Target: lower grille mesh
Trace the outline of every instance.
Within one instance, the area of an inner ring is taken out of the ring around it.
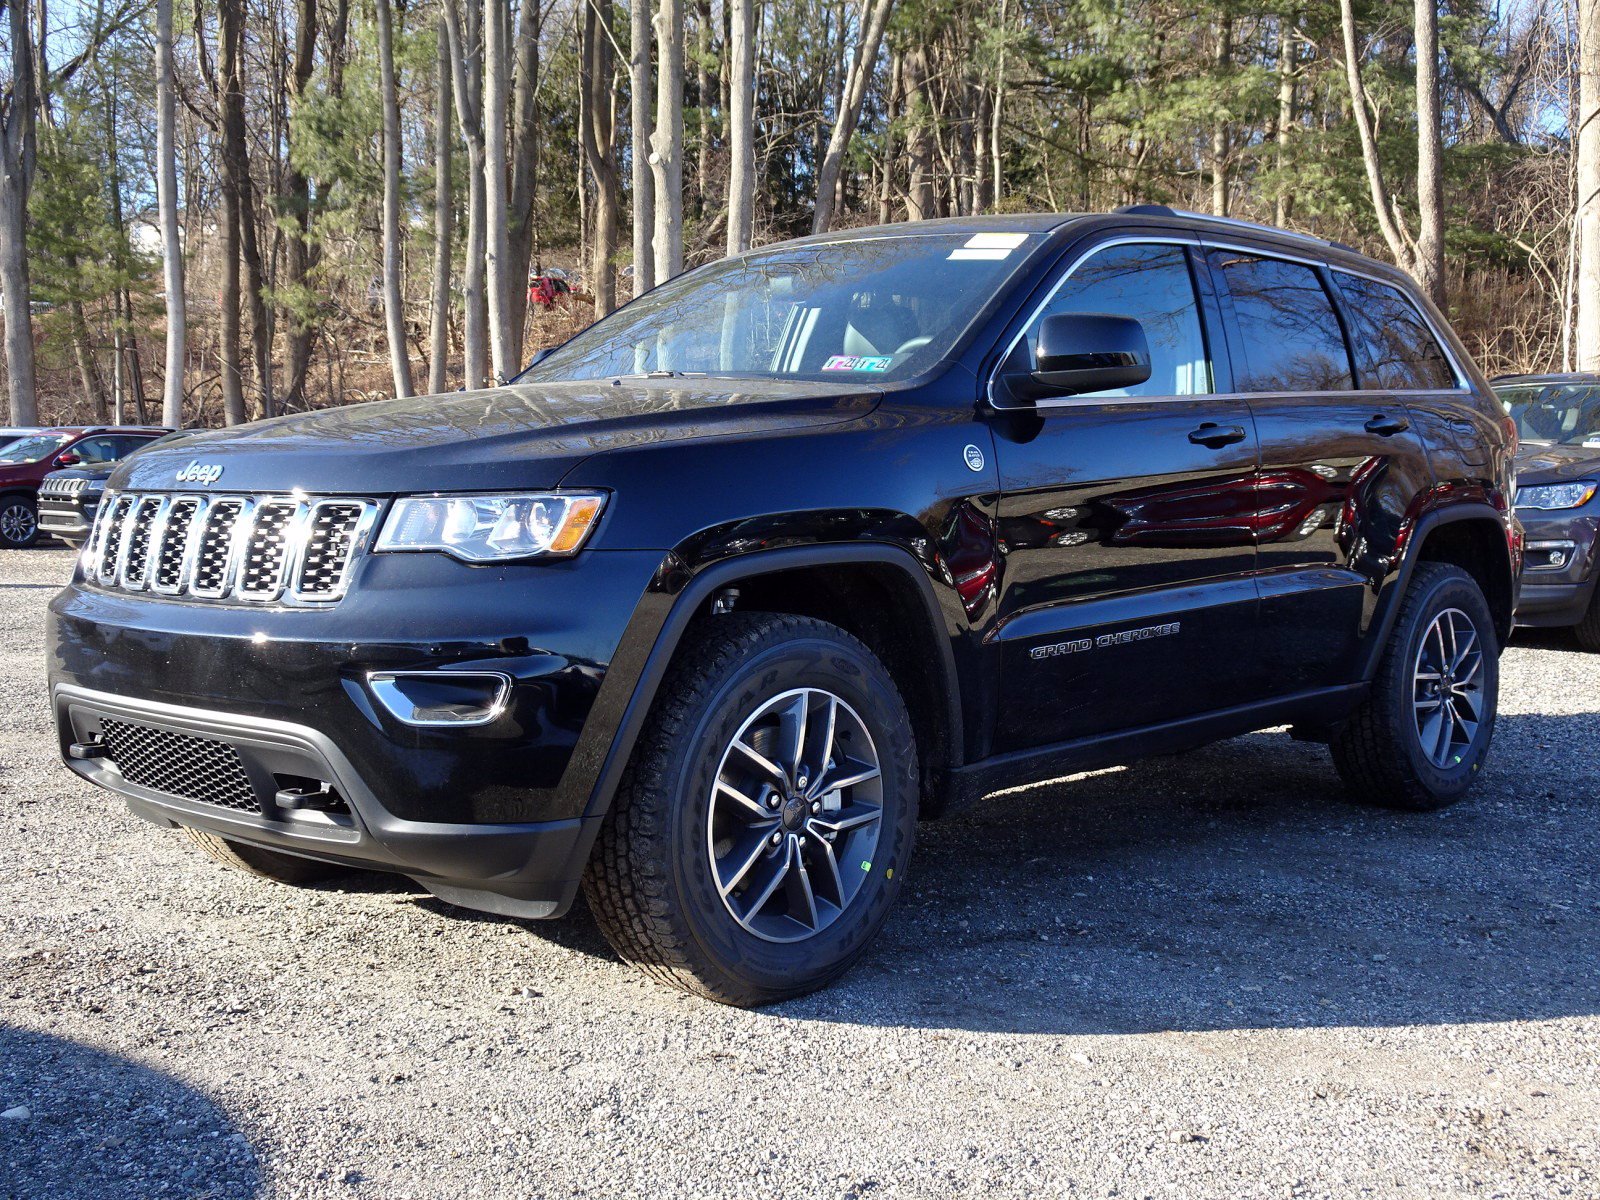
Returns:
[[[126,780],[134,784],[179,797],[240,812],[261,812],[260,802],[244,770],[240,756],[233,746],[219,741],[112,719],[101,719],[101,731],[112,761]]]

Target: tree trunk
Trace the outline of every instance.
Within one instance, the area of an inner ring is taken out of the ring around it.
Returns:
[[[726,0],[730,5],[730,70],[728,144],[730,160],[726,249],[728,254],[738,254],[750,248],[753,235],[755,172],[754,117],[755,95],[755,35],[757,0]]]
[[[463,9],[459,0],[444,0],[451,59],[454,99],[457,121],[468,152],[468,225],[463,283],[464,328],[464,385],[469,391],[484,387],[487,355],[487,323],[485,273],[486,213],[485,147],[481,100],[481,10],[473,0]]]
[[[1278,81],[1278,111],[1275,132],[1275,152],[1274,163],[1277,175],[1274,208],[1274,225],[1286,226],[1291,211],[1292,199],[1287,179],[1290,133],[1294,120],[1296,88],[1294,36],[1292,30],[1295,19],[1291,14],[1279,18],[1277,77]]]
[[[1352,112],[1357,128],[1375,216],[1393,257],[1404,269],[1412,270],[1415,262],[1409,237],[1400,223],[1383,174],[1369,104],[1360,69],[1361,58],[1358,46],[1352,0],[1340,0],[1341,24],[1347,82],[1350,95]]]
[[[656,283],[665,282],[683,270],[683,143],[684,21],[682,0],[662,0],[655,20],[660,56],[657,85],[656,126],[653,133],[651,159],[656,193],[654,251]]]
[[[1419,215],[1415,274],[1426,293],[1441,309],[1445,306],[1444,212],[1437,0],[1415,0],[1416,73],[1418,145],[1418,199]]]
[[[508,298],[513,343],[519,363],[523,354],[528,306],[527,297],[536,225],[536,190],[540,161],[540,108],[538,98],[541,66],[539,52],[542,16],[539,0],[521,0],[516,43],[512,123],[513,127],[509,237],[511,267],[510,272],[515,283]]]
[[[242,368],[240,258],[241,193],[246,183],[241,178],[229,131],[243,122],[243,99],[238,65],[242,38],[242,0],[219,0],[218,51],[215,83],[223,135],[220,188],[223,212],[220,233],[221,280],[219,300],[221,311],[221,380],[224,422],[230,426],[246,420]]]
[[[884,33],[894,0],[870,0],[870,6],[863,11],[863,35],[850,68],[843,100],[838,111],[819,173],[812,231],[816,233],[825,232],[831,227],[834,212],[835,196],[844,160],[873,76]]]
[[[156,0],[157,133],[157,185],[167,319],[162,424],[171,428],[181,428],[185,369],[186,313],[183,248],[179,235],[176,157],[176,122],[172,0]]]
[[[1212,214],[1221,217],[1229,216],[1230,205],[1229,168],[1230,129],[1227,121],[1219,115],[1214,121],[1211,140],[1211,152]],[[1232,64],[1233,40],[1233,23],[1231,15],[1225,13],[1219,20],[1214,61],[1215,71],[1215,87],[1223,88]]]
[[[513,282],[507,219],[509,215],[507,125],[509,111],[507,26],[509,13],[507,0],[483,0],[484,66],[484,111],[486,250],[486,286],[492,369],[495,384],[503,383],[519,370],[518,356],[512,341],[509,292]]]
[[[696,72],[698,135],[696,170],[696,214],[703,219],[710,204],[710,166],[713,137],[711,83],[710,69],[712,49],[711,29],[712,19],[711,0],[698,0],[696,8],[696,45],[697,49]]]
[[[654,237],[655,209],[654,181],[649,159],[653,128],[651,76],[651,23],[650,0],[630,0],[630,109],[632,146],[631,165],[632,203],[633,293],[636,297],[653,287],[655,282]],[[746,0],[724,0],[742,4]]]
[[[990,137],[992,201],[993,211],[998,212],[1003,195],[1004,183],[1002,128],[1006,77],[1006,28],[1008,0],[1000,0],[998,22],[1001,42],[997,55],[992,107]]]
[[[437,51],[437,86],[435,99],[434,140],[435,187],[434,192],[434,253],[430,321],[430,349],[428,391],[436,396],[448,390],[450,303],[450,286],[452,271],[454,202],[452,172],[452,156],[454,137],[451,98],[451,63],[446,18],[441,16],[438,24]]]
[[[927,59],[925,49],[919,44],[905,54],[904,67],[906,109],[909,120],[907,139],[908,186],[906,196],[907,220],[914,221],[928,219],[937,215],[936,207],[937,201],[933,171],[934,150],[930,126],[931,115],[927,86]]]
[[[591,282],[596,320],[608,314],[616,308],[616,278],[614,258],[616,248],[618,172],[615,160],[615,133],[612,100],[613,57],[609,30],[612,11],[612,0],[586,0],[581,26],[580,100],[588,116],[582,127],[582,151],[595,186],[591,244]]]
[[[401,134],[393,46],[392,18],[389,0],[376,0],[376,7],[381,101],[383,112],[383,300],[391,367],[396,397],[410,397],[413,393],[401,282],[402,235],[400,194]]]
[[[1577,185],[1576,216],[1578,247],[1576,289],[1576,370],[1588,372],[1600,371],[1600,0],[1579,0],[1578,59]]]
[[[284,263],[285,291],[289,299],[286,378],[282,394],[282,408],[305,407],[305,386],[317,325],[308,310],[312,303],[307,280],[316,257],[310,239],[311,205],[311,182],[290,154],[284,189],[284,202],[292,226],[286,237]],[[318,0],[299,0],[294,57],[288,81],[291,112],[303,104],[315,68],[315,51],[319,30]]]
[[[12,82],[9,103],[4,109],[0,134],[0,303],[4,314],[10,423],[25,426],[37,424],[38,416],[31,317],[31,289],[26,242],[28,198],[35,164],[37,91],[34,54],[27,6],[14,0],[9,6]]]

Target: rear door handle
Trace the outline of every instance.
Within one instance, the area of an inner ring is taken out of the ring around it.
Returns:
[[[1191,443],[1215,449],[1243,441],[1247,435],[1245,429],[1240,426],[1222,426],[1212,422],[1205,422],[1189,433],[1188,439]]]
[[[1376,435],[1388,437],[1401,433],[1409,429],[1409,421],[1402,417],[1389,415],[1380,413],[1369,419],[1364,426],[1365,430]]]

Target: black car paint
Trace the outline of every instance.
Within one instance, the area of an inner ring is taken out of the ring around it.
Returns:
[[[1505,588],[1514,589],[1517,531],[1509,509],[1510,452],[1493,397],[1438,313],[1429,313],[1472,386],[1442,395],[1228,396],[1161,402],[998,411],[986,403],[990,373],[1059,270],[1097,240],[1129,234],[1185,241],[1217,235],[1266,253],[1307,254],[1307,243],[1175,219],[1118,216],[1028,220],[1047,236],[936,369],[890,387],[701,378],[539,383],[282,418],[137,456],[113,476],[114,489],[173,490],[173,476],[194,458],[223,467],[219,490],[361,494],[525,488],[604,489],[610,501],[590,544],[573,560],[472,567],[438,554],[361,554],[347,598],[325,611],[259,609],[126,595],[77,580],[51,604],[51,663],[63,752],[94,720],[91,692],[301,725],[325,734],[368,793],[356,812],[358,845],[315,841],[286,821],[243,824],[120,787],[138,812],[321,857],[401,869],[462,902],[538,916],[562,912],[658,684],[688,623],[729,586],[820,566],[869,568],[898,583],[904,600],[892,617],[913,626],[940,702],[929,802],[1055,769],[1101,764],[1283,722],[1334,723],[1358,703],[1420,544],[1433,528],[1460,519],[1491,523],[1504,554]],[[487,666],[514,675],[515,701],[503,721],[473,731],[401,728],[374,707],[361,681],[370,669]],[[461,855],[428,855],[426,837],[408,824],[438,823],[438,843],[514,846],[474,874]],[[1180,629],[1086,654],[1033,655],[1036,648],[1177,623]],[[1315,257],[1407,285],[1404,277],[1338,248],[1317,246]],[[1243,440],[1215,448],[1189,438],[1206,421],[1242,428]],[[1399,437],[1371,434],[1367,420],[1403,413]],[[941,223],[959,231],[1018,227],[999,218]],[[76,771],[117,786],[96,761],[68,759]]]
[[[1530,553],[1516,614],[1517,624],[1533,627],[1566,627],[1578,623],[1587,611],[1600,584],[1600,490],[1584,506],[1559,510],[1518,508],[1528,544],[1570,543],[1574,549],[1565,565],[1556,569],[1548,565],[1548,557]],[[1518,488],[1547,484],[1600,480],[1600,446],[1529,444],[1517,457]]]

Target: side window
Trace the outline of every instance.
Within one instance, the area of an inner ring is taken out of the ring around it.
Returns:
[[[85,464],[101,464],[113,461],[119,456],[116,444],[120,439],[107,436],[85,438],[72,447],[70,452],[77,455]]]
[[[1459,385],[1444,351],[1416,307],[1397,288],[1365,278],[1336,271],[1335,279],[1347,302],[1363,388],[1376,389],[1445,389]]]
[[[1232,251],[1211,250],[1211,266],[1225,279],[1232,301],[1243,350],[1244,363],[1234,362],[1235,388],[1242,392],[1342,391],[1355,388],[1349,356],[1338,316],[1316,270],[1307,265]]]
[[[123,436],[116,439],[114,458],[118,460],[139,449],[150,444],[154,439],[146,437]]]
[[[1113,246],[1092,255],[1075,269],[1026,332],[1018,349],[1025,347],[1028,361],[1017,369],[1032,369],[1039,324],[1045,316],[1067,313],[1100,313],[1135,318],[1142,323],[1152,357],[1152,375],[1144,384],[1085,395],[1106,397],[1173,396],[1202,394],[1211,391],[1211,377],[1193,281],[1184,249],[1177,245],[1128,244]]]

